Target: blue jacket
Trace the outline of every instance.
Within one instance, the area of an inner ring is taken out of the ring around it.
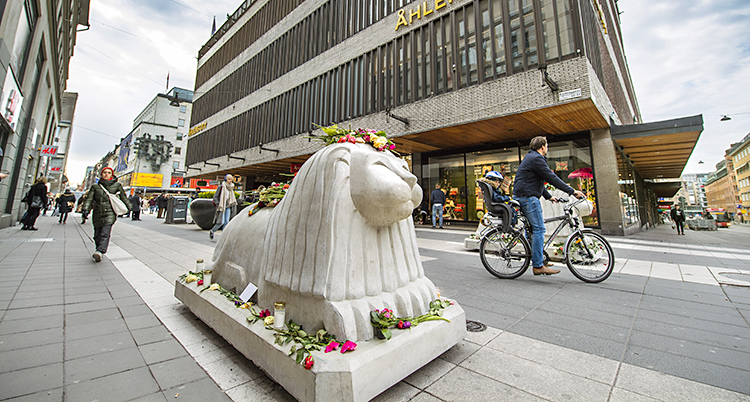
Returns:
[[[539,197],[544,196],[545,200],[552,198],[551,194],[545,189],[544,184],[546,182],[563,191],[570,195],[574,194],[575,190],[560,179],[549,167],[545,156],[541,155],[537,150],[530,150],[519,166],[515,176],[513,192],[514,197]]]
[[[446,201],[446,197],[444,192],[443,191],[439,189],[435,189],[431,194],[431,204],[429,205],[440,204],[445,205]]]

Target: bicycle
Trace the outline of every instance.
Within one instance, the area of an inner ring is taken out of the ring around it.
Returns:
[[[544,245],[545,250],[550,246],[559,233],[567,224],[573,231],[567,238],[562,249],[562,258],[573,275],[584,282],[597,283],[606,280],[613,271],[615,259],[613,249],[605,238],[589,229],[580,229],[576,206],[586,199],[581,199],[569,203],[569,199],[560,200],[567,203],[564,208],[564,215],[545,219],[545,223],[560,221],[560,223]],[[512,199],[507,205],[518,215],[518,224],[509,225],[497,221],[493,222],[492,218],[502,218],[490,212],[483,218],[483,224],[489,227],[482,232],[480,244],[480,258],[487,271],[498,278],[511,279],[519,277],[527,270],[531,260],[531,245],[524,235],[531,227],[522,212],[518,202]],[[549,263],[549,254],[544,251],[544,264]]]

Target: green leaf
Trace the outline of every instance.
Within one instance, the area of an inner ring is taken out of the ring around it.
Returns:
[[[391,331],[388,329],[383,329],[381,330],[386,340],[390,340],[392,336],[392,335]]]
[[[303,361],[305,353],[305,350],[303,349],[298,349],[296,353],[296,363],[299,364]]]
[[[288,355],[290,356],[296,352],[297,351],[296,346],[292,346],[292,347],[289,352]]]

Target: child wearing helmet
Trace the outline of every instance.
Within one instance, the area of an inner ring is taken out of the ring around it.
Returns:
[[[492,199],[493,202],[508,202],[510,199],[510,197],[502,192],[500,184],[501,184],[504,178],[501,173],[493,170],[486,173],[484,178],[487,183],[493,188]]]

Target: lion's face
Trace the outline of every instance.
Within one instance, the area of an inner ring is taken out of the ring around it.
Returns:
[[[422,190],[417,184],[417,178],[408,169],[407,163],[388,152],[379,152],[367,145],[359,145],[352,151],[350,165],[350,191],[354,205],[363,217],[371,224],[375,226],[387,226],[410,216],[413,210],[422,201]]]

